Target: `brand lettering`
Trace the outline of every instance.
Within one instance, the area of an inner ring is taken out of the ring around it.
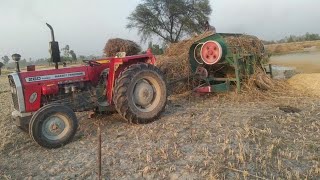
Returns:
[[[33,82],[42,81],[51,80],[67,78],[83,76],[85,75],[85,72],[76,72],[72,73],[58,74],[42,76],[30,77],[25,78],[26,82]]]

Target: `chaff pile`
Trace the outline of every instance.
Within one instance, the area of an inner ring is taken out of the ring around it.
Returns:
[[[292,87],[302,94],[305,94],[313,96],[320,97],[320,93],[319,88],[320,90],[320,84],[319,80],[320,76],[320,73],[315,73],[311,74],[298,74],[289,79],[288,82]]]
[[[138,54],[141,50],[141,48],[139,45],[132,41],[118,38],[114,38],[116,39],[109,39],[105,46],[104,51],[105,55],[108,57],[114,57],[119,52],[126,52],[126,55],[129,56]]]

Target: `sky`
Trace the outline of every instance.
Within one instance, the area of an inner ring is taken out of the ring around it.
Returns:
[[[116,37],[133,40],[140,44],[140,38],[135,30],[128,30],[125,27],[128,22],[127,18],[130,14],[141,1],[139,0],[29,0],[0,0],[0,57],[17,53],[21,54],[22,58],[33,59],[49,57],[48,48],[48,43],[51,39],[49,30],[45,24],[47,22],[52,25],[55,31],[56,40],[60,43],[60,49],[67,44],[75,51],[77,55],[102,55],[102,50],[107,40]],[[255,35],[264,40],[276,40],[292,34],[301,35],[307,32],[320,34],[320,13],[318,9],[320,6],[320,1],[315,0],[210,0],[210,4],[214,12],[210,15],[210,24],[214,25],[218,32],[243,33]]]

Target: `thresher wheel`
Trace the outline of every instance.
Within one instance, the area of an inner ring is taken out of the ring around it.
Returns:
[[[33,140],[41,146],[52,149],[53,148],[58,148],[70,142],[74,136],[77,130],[78,126],[78,121],[76,116],[72,109],[66,106],[57,104],[49,104],[39,109],[32,117],[29,126],[29,133]]]
[[[221,59],[223,51],[221,46],[218,42],[214,41],[207,41],[202,45],[200,54],[202,59],[205,63],[206,64],[211,65],[215,64]]]
[[[198,68],[197,66],[196,73],[199,77],[203,79],[207,78],[209,74],[206,68],[199,66]]]
[[[167,93],[166,84],[162,73],[159,69],[154,66],[149,64],[142,63],[140,64],[135,64],[130,66],[121,73],[115,84],[113,100],[117,111],[128,122],[137,124],[148,123],[154,121],[160,114],[164,109],[166,105],[167,97]]]

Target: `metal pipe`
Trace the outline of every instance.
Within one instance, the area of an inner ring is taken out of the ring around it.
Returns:
[[[12,57],[13,61],[14,60],[16,64],[16,72],[20,72],[19,61],[20,61],[21,55],[19,54],[13,54]]]
[[[20,72],[20,68],[19,63],[20,62],[16,61],[16,72]]]
[[[51,44],[56,43],[55,40],[54,31],[51,25],[47,23],[46,24],[49,28],[51,32],[51,36],[52,40],[51,43],[53,43]],[[54,60],[53,60],[55,63],[55,69],[58,69],[58,62]]]
[[[55,41],[54,32],[54,31],[51,25],[47,23],[45,24],[50,28],[51,32],[52,41]]]

